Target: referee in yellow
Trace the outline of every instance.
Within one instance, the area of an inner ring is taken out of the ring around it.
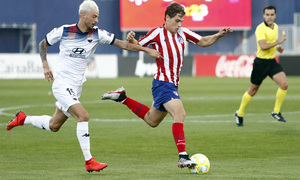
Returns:
[[[243,126],[243,119],[246,107],[250,103],[252,98],[257,92],[262,82],[267,76],[272,77],[273,81],[277,83],[279,87],[276,96],[275,106],[271,116],[281,122],[286,122],[281,113],[280,114],[280,109],[285,98],[287,91],[288,85],[287,78],[285,74],[281,65],[276,62],[275,58],[275,54],[276,50],[281,53],[285,50],[281,45],[286,39],[286,36],[284,30],[279,40],[277,40],[278,36],[278,25],[274,21],[276,17],[276,8],[271,5],[264,8],[263,13],[264,22],[258,25],[255,32],[257,44],[257,49],[258,49],[256,57],[254,61],[253,68],[251,75],[251,81],[249,89],[243,95],[239,109],[235,112],[236,124],[239,126]]]

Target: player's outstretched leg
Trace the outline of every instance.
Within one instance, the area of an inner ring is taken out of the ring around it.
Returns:
[[[108,100],[106,99],[117,101],[115,102],[120,102],[126,99],[127,98],[125,90],[122,86],[121,88],[118,89],[113,91],[110,91],[102,95],[101,99],[104,100]]]
[[[26,116],[24,112],[20,110],[20,112],[19,110],[16,114],[16,117],[8,123],[7,128],[8,131],[17,126],[23,126],[24,124],[24,123]]]
[[[177,166],[181,168],[188,167],[192,167],[197,165],[198,164],[190,159],[188,154],[186,155],[179,155],[179,159],[177,165]]]
[[[98,171],[102,170],[107,167],[107,164],[103,163],[100,163],[94,160],[94,158],[91,158],[91,159],[85,162],[85,166],[87,171],[89,172]]]

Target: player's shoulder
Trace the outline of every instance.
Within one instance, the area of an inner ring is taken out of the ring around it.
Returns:
[[[263,22],[259,24],[256,28],[256,32],[260,32],[265,31],[268,26],[264,23],[266,22]]]
[[[65,24],[60,27],[71,27],[75,26],[76,28],[76,24],[75,23],[73,24]]]
[[[259,29],[267,27],[265,23],[266,22],[263,22],[259,24],[256,29]]]
[[[150,36],[148,35],[154,36],[158,35],[158,34],[163,32],[164,30],[164,28],[162,27],[155,27],[157,28],[153,28],[148,31],[146,36]]]
[[[191,30],[185,27],[181,27],[177,30],[180,31],[191,31]]]

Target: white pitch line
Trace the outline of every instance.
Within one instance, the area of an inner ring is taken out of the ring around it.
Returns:
[[[185,123],[231,123],[235,121],[233,113],[228,113],[230,114],[221,114],[215,115],[217,114],[205,115],[198,115],[186,116],[186,120]],[[14,114],[6,113],[5,112],[5,111],[10,110],[16,110],[29,108],[39,106],[54,106],[53,102],[52,104],[47,104],[27,105],[10,107],[0,108],[0,115],[7,116],[14,116]],[[143,122],[143,120],[139,119],[128,119],[124,118],[120,119],[108,119],[90,118],[91,121],[100,122]],[[265,113],[247,113],[246,116],[254,116],[261,115],[265,116],[267,114]],[[257,120],[254,122],[259,123],[273,123],[278,121]],[[83,104],[93,104],[102,103],[102,101],[90,101],[86,102],[83,102]],[[284,112],[284,114],[300,114],[300,111],[294,111],[292,112]],[[163,121],[172,122],[173,122],[172,118],[167,118]],[[216,118],[225,118],[225,116],[227,120],[219,120],[215,119]],[[0,123],[0,126],[8,125],[6,124]],[[228,117],[232,117],[233,120],[228,120]],[[210,118],[215,118],[214,119],[210,119]],[[250,121],[253,122],[255,121]]]

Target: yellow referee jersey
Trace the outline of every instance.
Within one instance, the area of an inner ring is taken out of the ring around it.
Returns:
[[[255,32],[257,45],[257,57],[263,59],[273,59],[275,58],[276,46],[267,50],[262,50],[258,43],[258,41],[265,39],[266,41],[266,43],[272,43],[277,41],[278,35],[278,26],[275,22],[274,24],[274,28],[272,29],[264,22],[263,22],[259,25],[258,25]]]

